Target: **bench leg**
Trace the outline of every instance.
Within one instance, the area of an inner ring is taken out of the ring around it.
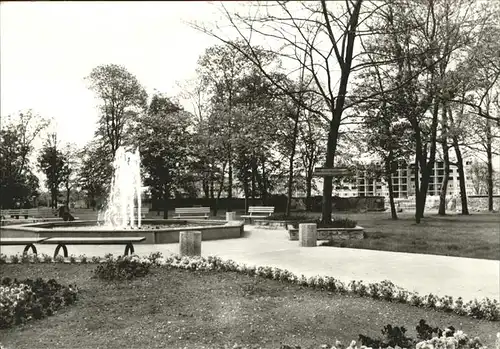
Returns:
[[[55,250],[54,255],[54,259],[55,259],[59,252],[62,246],[63,252],[64,257],[68,257],[68,253],[67,248],[65,244],[58,244]]]
[[[35,248],[34,244],[30,243],[31,244],[27,244],[24,249],[23,254],[23,255],[27,255],[28,251],[31,249],[34,254],[36,255],[37,253],[36,246]]]
[[[132,243],[128,243],[125,248],[125,249],[124,255],[126,256],[130,254],[128,253],[133,254],[134,252],[134,248]]]

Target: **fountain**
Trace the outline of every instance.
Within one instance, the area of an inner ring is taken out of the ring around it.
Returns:
[[[97,221],[93,220],[78,220],[70,222],[62,221],[55,221],[14,225],[0,227],[0,234],[5,237],[62,237],[68,236],[75,237],[121,237],[141,236],[146,237],[145,244],[175,243],[179,241],[179,235],[181,231],[201,231],[203,240],[238,238],[243,236],[243,223],[228,222],[219,220],[183,219],[147,219],[141,220],[141,193],[140,160],[139,149],[128,151],[124,146],[117,149],[113,163],[114,171],[105,211],[99,213]]]
[[[123,147],[119,147],[116,152],[113,164],[114,174],[112,181],[106,209],[104,213],[104,226],[116,228],[128,228],[141,227],[141,189],[140,166],[140,157],[138,148],[133,152],[128,151]],[[101,213],[97,221],[100,221]],[[137,212],[137,217],[134,216]]]

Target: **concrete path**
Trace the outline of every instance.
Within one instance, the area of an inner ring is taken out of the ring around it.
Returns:
[[[313,276],[318,275],[334,277],[346,283],[352,280],[362,280],[366,282],[377,282],[388,280],[408,290],[424,294],[432,293],[440,296],[449,295],[455,298],[461,297],[465,300],[487,297],[500,300],[500,261],[429,255],[329,247],[300,248],[297,241],[289,241],[287,230],[279,230],[257,229],[251,226],[245,226],[246,235],[244,238],[212,241],[203,241],[202,246],[202,256],[215,255],[250,265],[263,266],[272,266],[288,270],[297,275]],[[68,246],[68,254],[94,256],[102,256],[106,253],[123,254],[124,246],[106,245],[108,246]],[[137,244],[136,251],[137,255],[146,256],[153,252],[162,252],[164,256],[178,252],[179,248],[178,244],[145,245]],[[1,253],[10,255],[22,252],[23,246],[1,246]],[[55,247],[51,245],[37,245],[38,252],[52,255]]]

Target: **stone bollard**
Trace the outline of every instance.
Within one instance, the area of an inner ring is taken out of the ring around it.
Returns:
[[[201,256],[201,251],[202,231],[181,231],[179,234],[179,240],[180,256]]]
[[[317,246],[317,225],[314,223],[302,223],[304,224],[299,224],[299,243],[301,247],[313,247]]]
[[[226,221],[235,221],[236,219],[236,212],[226,212]]]

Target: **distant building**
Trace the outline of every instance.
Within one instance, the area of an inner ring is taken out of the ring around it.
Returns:
[[[357,171],[352,183],[343,183],[334,185],[333,194],[341,197],[360,196],[358,197],[371,196],[380,196],[389,197],[389,187],[385,178],[374,179],[365,171]],[[400,163],[392,176],[393,191],[395,198],[406,198],[415,196],[415,166],[412,164]],[[443,161],[436,161],[429,181],[428,192],[428,196],[439,196],[445,172]],[[460,189],[458,168],[454,165],[450,165],[450,169],[447,194],[450,195],[460,195]],[[468,170],[472,161],[466,161],[465,172],[465,180],[468,195],[472,194],[472,185],[467,177]],[[378,161],[375,164],[381,165]]]

